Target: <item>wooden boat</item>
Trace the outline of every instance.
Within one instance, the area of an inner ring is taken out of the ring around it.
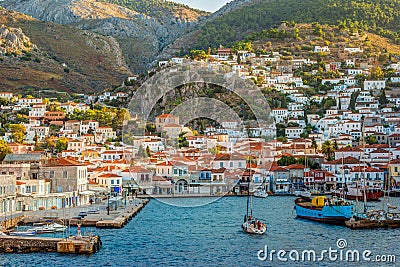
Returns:
[[[295,208],[297,217],[310,220],[332,224],[339,224],[343,225],[345,221],[349,220],[353,215],[354,205],[350,202],[335,197],[331,199],[324,196],[317,196],[312,199],[306,198],[297,198],[295,201]]]

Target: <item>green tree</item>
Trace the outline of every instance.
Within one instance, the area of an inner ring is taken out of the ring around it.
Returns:
[[[191,50],[189,55],[190,57],[191,58],[195,60],[200,60],[207,59],[208,57],[207,53],[203,50]]]
[[[359,91],[356,91],[352,93],[351,96],[349,105],[349,109],[352,111],[356,110],[355,109],[356,100],[360,93]]]
[[[24,125],[20,124],[10,124],[8,127],[10,134],[11,132],[11,137],[15,143],[23,143],[25,139],[26,135],[25,136],[26,128]]]
[[[321,150],[322,152],[326,157],[328,161],[332,160],[334,156],[334,151],[335,151],[333,147],[334,146],[332,142],[328,140],[322,144]]]
[[[283,155],[277,162],[278,166],[287,166],[292,164],[296,164],[297,162],[296,158],[293,156],[287,156]]]
[[[365,137],[365,141],[366,143],[371,145],[372,144],[377,144],[378,142],[376,136],[372,135],[368,135],[370,136]]]
[[[315,154],[318,148],[318,145],[314,137],[312,138],[312,142],[311,146],[314,150],[314,152]]]
[[[138,157],[141,159],[143,159],[147,157],[146,152],[143,146],[141,145],[140,144],[138,151]]]
[[[186,132],[181,132],[178,137],[178,144],[179,148],[186,147],[190,146],[189,145],[189,144],[185,135],[188,133]]]
[[[380,92],[379,98],[379,102],[382,108],[383,105],[384,106],[389,103],[388,98],[387,100],[385,89],[382,89]]]
[[[58,153],[59,153],[67,149],[68,145],[68,139],[64,137],[60,137],[62,138],[59,138],[56,142],[55,148]]]
[[[208,150],[211,154],[216,155],[220,154],[220,148],[219,146],[215,146],[208,149]]]
[[[151,157],[151,151],[148,145],[146,148],[146,153],[147,157]]]
[[[5,157],[7,154],[11,154],[12,152],[7,142],[3,140],[0,140],[0,161],[2,161]]]
[[[384,73],[380,67],[379,66],[375,66],[377,67],[372,68],[370,75],[370,78],[374,80],[379,80],[384,78]]]

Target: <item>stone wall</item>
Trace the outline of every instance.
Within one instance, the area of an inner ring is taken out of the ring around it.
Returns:
[[[41,252],[57,252],[57,243],[62,239],[56,238],[51,238],[41,239],[25,237],[0,236],[0,252],[13,253]]]

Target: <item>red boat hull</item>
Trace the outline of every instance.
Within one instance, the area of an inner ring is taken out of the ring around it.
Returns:
[[[369,201],[379,201],[380,198],[384,195],[383,191],[377,191],[375,192],[367,192],[366,196],[366,200]],[[355,200],[364,201],[364,196],[362,195],[355,196],[357,195],[344,194],[344,198],[350,200]],[[343,194],[337,192],[333,192],[332,195],[332,196],[343,197]]]

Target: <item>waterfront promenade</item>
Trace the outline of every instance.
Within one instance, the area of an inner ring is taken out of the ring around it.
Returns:
[[[100,227],[121,228],[146,205],[149,200],[141,198],[133,198],[131,199],[123,200],[115,204],[109,206],[107,200],[103,201],[100,203],[89,205],[85,205],[55,210],[43,210],[18,212],[8,216],[2,216],[1,222],[4,227],[8,229],[13,227],[16,225],[15,218],[21,218],[20,224],[25,225],[30,225],[34,223],[43,223],[53,221],[60,223],[64,223],[71,226],[77,226],[78,223],[84,226]],[[14,218],[13,224],[9,219]],[[108,206],[110,210],[108,212]]]

